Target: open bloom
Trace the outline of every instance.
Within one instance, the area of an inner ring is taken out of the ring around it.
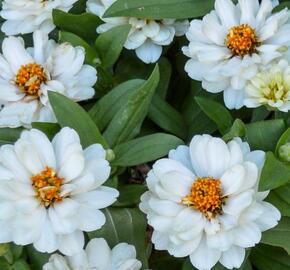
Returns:
[[[50,143],[45,134],[35,129],[23,132],[19,140],[13,145],[5,145],[0,148],[0,243],[13,242],[19,245],[33,244],[38,251],[51,253],[58,250],[67,255],[72,255],[81,251],[84,245],[84,238],[83,231],[93,231],[102,227],[105,222],[105,215],[99,210],[108,206],[115,202],[118,195],[118,190],[101,185],[110,177],[110,167],[105,158],[106,152],[100,144],[94,144],[83,150],[77,133],[69,128],[63,128]]]
[[[147,214],[148,223],[154,228],[152,240],[157,250],[168,250],[170,254],[176,257],[190,256],[190,260],[194,267],[201,270],[211,269],[218,261],[227,268],[240,268],[245,256],[245,249],[254,246],[261,240],[261,232],[269,229],[275,226],[280,218],[280,213],[274,206],[262,200],[267,196],[268,192],[258,192],[259,171],[264,164],[264,151],[250,151],[248,143],[243,143],[238,137],[226,144],[223,140],[206,135],[197,135],[192,140],[189,147],[180,145],[176,150],[169,151],[169,158],[159,160],[153,165],[153,169],[149,172],[147,180],[149,191],[142,195],[140,209]]]
[[[189,45],[183,48],[183,53],[190,58],[186,64],[185,69],[189,76],[196,80],[202,81],[203,88],[212,93],[223,92],[225,104],[230,109],[243,107],[244,97],[244,89],[247,82],[250,79],[258,72],[259,67],[267,64],[274,59],[278,59],[283,57],[283,53],[289,49],[290,39],[289,11],[285,9],[277,13],[271,14],[275,4],[269,0],[262,0],[260,5],[258,0],[239,0],[237,6],[230,0],[215,0],[215,9],[208,14],[201,20],[193,20],[186,35],[189,41]]]
[[[273,63],[264,68],[252,78],[246,86],[245,105],[250,108],[255,108],[264,105],[273,110],[277,109],[284,112],[288,112],[290,109],[290,68],[289,63],[285,60],[281,60],[277,63]]]
[[[68,256],[64,257],[60,255],[55,254],[50,257],[49,262],[44,265],[43,270],[88,270],[92,269],[103,270],[137,270],[141,269],[141,262],[136,259],[136,252],[135,247],[126,243],[121,243],[117,245],[111,250],[107,243],[105,239],[101,238],[96,238],[91,240],[87,245],[86,249],[77,254],[73,256]]]
[[[94,94],[93,86],[97,80],[96,71],[93,67],[84,64],[85,52],[82,47],[74,47],[68,43],[57,44],[52,40],[48,40],[48,35],[40,31],[36,31],[33,35],[34,47],[25,49],[23,39],[12,36],[4,39],[2,46],[3,55],[0,55],[0,103],[4,105],[0,113],[0,128],[5,126],[12,127],[24,126],[29,127],[31,123],[35,121],[48,122],[55,122],[55,118],[48,100],[48,90],[60,93],[70,98],[75,101],[85,100],[91,98]]]
[[[162,47],[171,44],[175,36],[181,36],[185,34],[189,24],[187,20],[163,19],[164,20],[141,19],[125,17],[104,18],[102,17],[106,11],[116,0],[87,0],[87,10],[90,12],[95,14],[101,18],[105,23],[96,28],[98,33],[102,33],[116,26],[124,24],[129,24],[132,26],[126,42],[124,45],[125,48],[131,50],[135,50],[139,59],[146,63],[152,63],[157,62],[162,53]]]
[[[58,9],[64,11],[71,10],[72,6],[78,0],[12,0],[2,0],[2,9],[0,12],[0,16],[6,20],[3,24],[1,30],[7,35],[13,35],[31,33],[39,29],[47,33],[51,32],[55,27],[53,23],[52,16],[52,9]]]

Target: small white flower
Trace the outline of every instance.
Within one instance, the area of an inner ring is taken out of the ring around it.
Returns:
[[[51,143],[44,133],[34,129],[22,133],[20,139],[13,145],[5,145],[1,147],[0,152],[0,243],[13,242],[18,245],[24,245],[33,244],[38,251],[51,253],[57,250],[66,255],[72,255],[81,251],[84,245],[84,237],[83,232],[93,231],[101,228],[105,223],[105,215],[99,210],[113,204],[119,194],[117,190],[102,185],[110,176],[110,166],[105,158],[106,152],[100,144],[94,144],[83,151],[78,134],[70,128],[63,128],[54,138]]]
[[[253,77],[246,86],[245,105],[250,108],[255,108],[264,105],[271,109],[276,109],[287,113],[290,109],[290,68],[289,63],[285,60],[281,60],[277,63],[272,63],[266,67],[260,72]]]
[[[0,127],[16,127],[21,126],[30,127],[31,123],[35,121],[48,122],[54,122],[56,121],[48,99],[47,90],[54,91],[62,94],[70,98],[75,101],[85,100],[91,98],[94,94],[94,85],[97,79],[96,70],[92,67],[88,65],[84,65],[85,53],[83,47],[74,47],[68,43],[57,44],[52,40],[48,40],[48,35],[40,31],[36,31],[33,35],[34,43],[34,48],[25,49],[23,39],[11,36],[4,39],[2,46],[2,56],[0,53],[0,103],[5,105],[0,113]]]
[[[60,255],[55,254],[50,257],[49,262],[44,265],[43,270],[91,270],[95,269],[100,270],[137,270],[141,269],[142,263],[136,259],[136,252],[135,247],[126,243],[121,243],[117,245],[111,250],[107,243],[105,239],[101,238],[96,238],[91,240],[87,245],[86,249],[77,254],[73,256],[68,256],[64,257]]]
[[[146,63],[153,63],[158,61],[162,53],[162,47],[171,44],[175,36],[181,36],[185,34],[189,24],[187,20],[182,20],[168,19],[158,20],[130,18],[124,17],[104,18],[102,17],[105,12],[116,0],[87,0],[87,10],[90,12],[96,14],[106,23],[101,25],[97,29],[97,33],[102,33],[116,26],[124,24],[129,24],[133,27],[131,29],[124,47],[129,50],[135,50],[139,59]]]
[[[154,228],[152,240],[157,250],[168,250],[170,254],[176,257],[184,257],[189,255],[192,265],[200,270],[207,270],[212,268],[218,261],[228,269],[239,268],[245,257],[245,249],[256,245],[261,239],[261,232],[276,226],[281,216],[279,211],[273,206],[263,200],[269,192],[257,192],[260,171],[263,165],[265,153],[261,151],[251,151],[248,144],[242,142],[239,137],[226,144],[223,140],[206,135],[197,135],[192,140],[189,147],[180,145],[176,150],[169,151],[169,158],[159,160],[153,165],[153,169],[149,172],[147,180],[149,191],[142,195],[140,209],[147,214],[148,223]]]
[[[223,92],[226,106],[231,109],[235,108],[237,109],[243,107],[244,95],[244,89],[247,81],[257,73],[259,67],[267,64],[273,60],[283,57],[283,52],[289,50],[290,36],[289,11],[286,9],[272,15],[272,10],[277,3],[272,3],[271,0],[262,0],[260,5],[258,0],[239,0],[237,6],[230,0],[215,0],[215,9],[208,14],[201,20],[193,20],[189,29],[186,35],[189,42],[188,47],[184,47],[183,52],[191,59],[186,63],[185,70],[192,79],[202,81],[203,88],[212,93]]]
[[[31,33],[39,29],[47,33],[51,32],[55,27],[53,23],[52,16],[52,9],[58,9],[64,11],[69,11],[77,0],[2,0],[2,9],[0,12],[1,17],[6,20],[3,24],[1,30],[7,35],[13,35]]]

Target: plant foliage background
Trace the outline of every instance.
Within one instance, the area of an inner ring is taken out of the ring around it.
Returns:
[[[112,149],[109,155],[113,168],[110,180],[105,184],[117,188],[121,194],[117,203],[104,211],[108,221],[102,229],[88,234],[87,238],[103,237],[113,246],[122,241],[135,245],[138,259],[142,261],[144,269],[165,270],[189,270],[193,269],[188,260],[171,257],[167,253],[154,250],[150,242],[151,229],[147,226],[145,217],[138,208],[139,198],[146,189],[144,179],[153,161],[166,155],[170,149],[189,142],[193,135],[207,133],[220,136],[227,141],[237,136],[244,138],[250,145],[252,149],[260,149],[267,152],[267,157],[260,181],[260,190],[272,190],[267,200],[279,208],[283,216],[278,226],[263,234],[262,242],[247,253],[247,259],[240,269],[247,270],[255,269],[264,270],[290,270],[290,165],[280,159],[278,152],[279,146],[290,141],[290,113],[271,112],[263,107],[256,109],[244,109],[230,111],[224,107],[221,94],[210,94],[203,90],[200,83],[189,78],[184,71],[186,58],[179,49],[186,44],[185,37],[175,39],[174,43],[165,49],[162,57],[156,65],[146,65],[136,58],[134,52],[122,49],[130,28],[126,25],[117,27],[103,34],[97,35],[96,28],[102,21],[94,15],[85,13],[85,0],[79,0],[68,14],[54,9],[53,19],[57,29],[51,33],[51,37],[62,42],[68,41],[74,45],[82,45],[86,51],[86,63],[98,67],[98,81],[95,86],[96,95],[93,100],[77,104],[58,94],[52,92],[48,95],[59,124],[34,123],[33,127],[42,130],[51,138],[61,127],[68,126],[73,128],[79,133],[83,148],[93,143],[100,143],[107,149]],[[213,0],[119,0],[115,8],[109,10],[107,15],[120,15],[158,19],[165,18],[200,18],[213,8]],[[50,255],[38,253],[30,246],[21,247],[13,244],[2,244],[0,248],[0,270],[12,269],[16,270],[41,269]],[[22,132],[21,128],[14,129],[2,128],[0,132],[0,144],[14,143]],[[25,35],[25,41],[31,44],[31,35]],[[281,6],[290,6],[290,1],[282,1]],[[223,270],[223,266],[217,265],[214,270]],[[1,41],[5,37],[1,32]]]

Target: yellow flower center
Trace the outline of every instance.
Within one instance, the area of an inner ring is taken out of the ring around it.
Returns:
[[[214,218],[218,214],[220,214],[222,209],[223,199],[220,180],[217,180],[210,177],[206,177],[204,178],[198,178],[193,184],[190,191],[190,194],[182,199],[182,203],[199,211],[204,214],[205,217],[209,219]]]
[[[35,96],[39,97],[41,93],[40,94],[40,90],[41,84],[46,82],[47,81],[47,77],[45,73],[44,69],[41,65],[34,63],[30,63],[32,64],[22,65],[18,72],[16,76],[15,83],[21,91],[27,95],[31,96]]]
[[[62,198],[60,194],[61,192],[61,187],[63,182],[63,178],[59,178],[53,168],[46,167],[43,171],[38,174],[31,177],[32,185],[36,193],[36,197],[47,207],[56,202],[61,202]]]
[[[290,90],[289,89],[282,81],[282,79],[280,80],[272,80],[269,84],[268,86],[263,89],[262,89],[264,97],[265,98],[268,100],[272,100],[274,102],[283,101],[287,99],[288,94]],[[281,76],[282,78],[282,75]]]
[[[227,47],[232,51],[233,55],[237,55],[242,57],[249,54],[250,55],[256,52],[256,48],[259,44],[255,29],[251,28],[250,26],[246,24],[241,24],[243,25],[235,26],[230,29],[225,41]]]

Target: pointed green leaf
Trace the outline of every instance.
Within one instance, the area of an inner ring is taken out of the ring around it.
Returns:
[[[101,19],[95,15],[89,13],[85,13],[78,15],[69,13],[59,10],[53,10],[53,14],[52,12],[54,24],[62,30],[73,33],[83,38],[87,41],[91,41],[94,40],[97,35],[96,30],[97,26],[103,23]]]
[[[266,160],[262,171],[260,180],[259,185],[259,190],[264,191],[274,189],[279,187],[288,183],[290,183],[290,166],[278,160],[272,152],[268,152],[266,155]]]
[[[178,138],[172,135],[161,133],[154,134],[138,138],[116,146],[114,150],[116,157],[112,164],[119,166],[132,166],[141,164],[158,159],[164,156],[166,156],[171,149],[175,149],[177,146],[185,144],[184,142]]]
[[[85,148],[92,144],[97,143],[101,143],[106,149],[107,144],[101,134],[97,127],[88,114],[82,107],[68,98],[58,93],[49,91],[48,95],[50,103],[56,116],[57,120],[61,127],[65,127],[67,126],[73,128],[79,134],[83,147]]]
[[[23,130],[22,128],[0,128],[0,145],[7,144],[12,144],[17,140],[19,139],[20,135]]]
[[[33,122],[32,125],[32,127],[42,131],[43,132],[48,136],[48,138],[52,139],[60,129],[61,128],[58,124],[54,123],[38,122]]]
[[[232,126],[233,120],[232,116],[229,112],[224,106],[217,102],[203,97],[195,97],[195,99],[198,104],[202,110],[209,118],[215,122],[218,127],[220,132],[223,134]]]
[[[98,53],[101,59],[101,65],[106,68],[109,68],[113,66],[119,57],[122,51],[124,45],[127,39],[129,32],[131,28],[131,25],[121,25],[113,28],[99,35],[99,36],[96,40],[95,46]]]
[[[236,137],[244,137],[246,133],[246,129],[245,125],[240,119],[236,119],[233,124],[228,133],[227,133],[223,136],[223,140],[226,141],[226,142],[231,140]]]
[[[140,88],[140,86],[146,81],[138,79],[127,81],[119,85],[110,91],[104,96],[99,100],[96,103],[90,110],[89,113],[91,117],[100,129],[101,131],[107,126],[114,116],[127,101],[132,93]]]
[[[111,147],[113,147],[116,145],[129,140],[138,133],[140,127],[148,112],[151,100],[159,81],[159,69],[157,64],[149,79],[133,94],[115,115],[108,127],[104,133],[104,136],[108,142]]]
[[[213,9],[214,0],[153,0],[118,0],[105,12],[104,17],[113,17],[124,16],[141,18],[148,19],[148,18],[152,19],[175,18],[175,19],[190,18],[198,17],[202,16],[208,12]]]

